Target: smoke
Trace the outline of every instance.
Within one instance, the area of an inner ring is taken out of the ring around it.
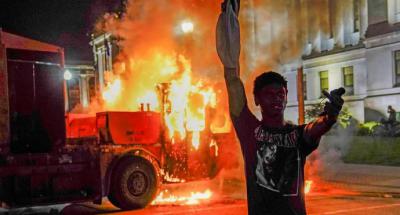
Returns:
[[[183,74],[181,56],[188,62],[193,80],[216,83],[223,82],[222,66],[218,59],[215,49],[215,28],[222,1],[192,0],[156,0],[152,1],[138,0],[129,0],[126,5],[126,9],[123,15],[106,14],[103,20],[96,25],[97,31],[109,32],[118,39],[119,53],[114,61],[113,70],[114,75],[122,78],[124,96],[111,106],[136,111],[139,98],[148,93],[149,89],[153,90],[158,83],[167,82],[179,78]],[[242,41],[241,63],[242,77],[245,82],[247,91],[251,93],[252,82],[259,73],[271,70],[279,72],[301,65],[303,53],[312,51],[320,52],[322,47],[327,45],[328,41],[339,46],[344,46],[344,21],[352,12],[353,5],[351,0],[332,1],[328,0],[288,0],[284,1],[264,0],[241,0],[240,20]],[[181,24],[186,21],[192,22],[194,27],[193,32],[184,33],[181,28]],[[115,78],[109,78],[106,82],[112,82]]]
[[[288,66],[294,68],[302,62],[301,56],[311,44],[314,52],[321,52],[321,41],[334,38],[334,43],[340,46],[344,46],[343,39],[343,23],[347,16],[352,14],[353,0],[332,1],[328,0],[288,0],[284,1],[264,0],[244,0],[242,4],[241,22],[243,51],[242,62],[244,70],[244,78],[253,80],[255,76],[262,72],[271,70],[280,71],[284,70]]]
[[[330,184],[325,181],[335,180],[336,174],[340,173],[340,165],[337,165],[343,163],[342,157],[346,155],[352,142],[357,126],[353,126],[357,123],[355,123],[346,128],[334,128],[339,126],[336,123],[334,127],[327,135],[325,135],[321,138],[319,146],[317,150],[307,157],[307,161],[305,171],[306,179],[311,179],[317,186],[314,187],[313,190],[319,192],[326,192],[334,188],[333,184]]]

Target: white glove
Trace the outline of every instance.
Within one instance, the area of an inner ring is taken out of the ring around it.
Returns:
[[[237,68],[239,64],[240,48],[240,28],[238,19],[239,5],[238,0],[225,0],[222,4],[222,11],[220,15],[217,23],[216,34],[216,46],[219,57],[224,67],[229,68]]]

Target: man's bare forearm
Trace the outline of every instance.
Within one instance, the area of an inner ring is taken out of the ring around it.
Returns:
[[[224,68],[224,72],[225,80],[227,87],[228,94],[229,100],[229,104],[230,114],[235,117],[238,117],[245,106],[247,101],[246,100],[244,86],[240,78],[239,72],[239,68]]]
[[[322,115],[313,121],[307,124],[304,130],[304,134],[303,135],[306,140],[310,143],[313,143],[319,140],[325,133],[329,131],[336,122],[338,120],[334,117],[330,117],[327,115]]]

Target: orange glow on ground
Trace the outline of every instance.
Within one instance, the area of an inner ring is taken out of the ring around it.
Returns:
[[[203,201],[205,200],[209,200],[212,196],[212,192],[208,189],[203,192],[191,192],[185,195],[185,194],[181,195],[177,195],[171,194],[168,190],[164,190],[160,192],[160,193],[151,204],[154,205],[170,204],[183,205],[195,205],[199,204]]]

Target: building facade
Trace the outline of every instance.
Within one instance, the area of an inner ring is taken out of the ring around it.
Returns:
[[[325,37],[321,36],[306,46],[303,58],[303,85],[306,110],[311,104],[321,103],[321,93],[322,89],[331,90],[340,87],[345,87],[347,92],[344,97],[345,105],[352,114],[353,118],[360,122],[377,121],[386,116],[387,106],[390,105],[400,112],[400,0],[352,0],[353,4],[349,9],[351,16],[344,17],[336,38]],[[286,114],[287,120],[297,122],[298,118],[297,85],[296,80],[297,76],[296,67],[283,72],[287,79],[289,91]]]

